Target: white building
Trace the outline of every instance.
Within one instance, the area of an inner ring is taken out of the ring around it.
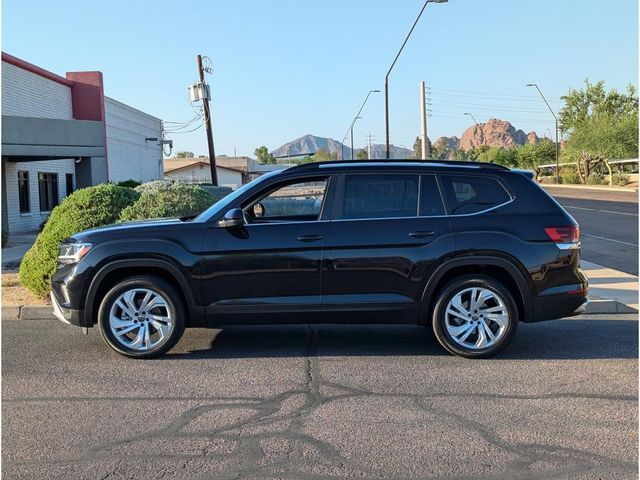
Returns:
[[[2,52],[2,229],[10,234],[36,230],[60,201],[75,189],[110,181],[117,182],[129,179],[143,182],[163,178],[162,149],[158,141],[162,136],[161,120],[108,97],[104,96],[102,72],[69,72],[63,77]]]
[[[165,179],[170,180],[180,181],[188,183],[211,183],[211,175],[210,164],[208,158],[182,158],[178,159],[165,159],[164,164],[164,175]],[[243,184],[243,172],[239,170],[216,165],[216,173],[219,186],[227,186],[235,189]]]

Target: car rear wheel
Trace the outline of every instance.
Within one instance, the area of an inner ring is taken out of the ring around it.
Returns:
[[[510,291],[496,280],[488,276],[475,275],[463,277],[448,284],[440,293],[437,299],[432,320],[434,333],[440,344],[451,353],[468,358],[485,358],[495,355],[509,344],[516,332],[518,323],[518,310]]]
[[[118,353],[133,358],[151,358],[163,354],[175,345],[183,334],[185,313],[182,300],[175,288],[161,278],[150,276],[138,276],[124,279],[111,288],[104,297],[100,306],[98,316],[99,329],[106,343]]]

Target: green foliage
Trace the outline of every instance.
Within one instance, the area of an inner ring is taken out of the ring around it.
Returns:
[[[178,182],[163,185],[158,182],[152,182],[154,186],[145,188],[145,183],[135,189],[141,191],[140,200],[121,211],[119,221],[144,220],[143,219],[188,217],[197,215],[214,203],[213,197],[203,188],[198,185],[190,185]]]
[[[567,142],[567,149],[569,154],[587,153],[593,157],[606,158],[636,158],[638,154],[638,113],[619,118],[608,116],[602,116],[588,120],[575,129]]]
[[[141,185],[141,183],[131,179],[127,180],[117,183],[118,186],[130,188],[135,188],[140,185]]]
[[[612,182],[614,185],[623,186],[627,185],[629,182],[629,176],[625,174],[619,173],[614,173],[613,176],[613,180]]]
[[[266,146],[261,146],[256,148],[254,152],[255,156],[258,161],[263,164],[276,164],[277,162],[274,156],[268,150]]]
[[[111,184],[102,184],[96,186],[78,190],[65,198],[60,205],[54,208],[42,231],[38,236],[33,246],[25,255],[20,266],[19,274],[21,283],[35,294],[44,297],[50,290],[50,280],[56,269],[58,248],[61,241],[77,232],[113,223],[117,220],[122,210],[131,205],[137,200],[140,194],[132,189]]]
[[[560,112],[559,123],[561,131],[565,133],[571,133],[580,128],[587,122],[604,117],[624,118],[638,113],[638,97],[634,85],[629,85],[625,94],[620,93],[614,89],[607,92],[603,80],[593,84],[586,80],[584,88],[579,90],[571,89],[567,95],[563,96],[564,106]]]
[[[580,180],[578,175],[575,169],[568,168],[564,168],[560,170],[560,178],[562,184],[579,184]]]
[[[194,158],[194,153],[189,151],[181,151],[176,153],[175,158]]]
[[[173,181],[169,180],[154,180],[156,181],[147,182],[135,187],[136,191],[141,194],[148,192],[156,192],[169,186],[173,184]]]
[[[368,155],[367,151],[363,149],[359,149],[356,154],[356,159],[359,160],[366,160],[368,159]]]
[[[319,162],[326,161],[337,160],[338,158],[337,152],[329,152],[323,149],[319,149],[311,158],[312,158],[314,162]]]
[[[608,183],[602,174],[598,173],[591,173],[586,179],[586,184],[589,185],[603,185],[608,184]]]

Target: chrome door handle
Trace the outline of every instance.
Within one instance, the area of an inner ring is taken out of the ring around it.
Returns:
[[[425,238],[433,236],[436,232],[428,231],[415,231],[409,233],[409,236],[415,238]]]
[[[312,242],[322,240],[323,237],[320,235],[304,235],[297,237],[298,242],[299,241],[306,242]]]

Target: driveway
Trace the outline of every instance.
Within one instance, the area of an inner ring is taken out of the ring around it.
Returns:
[[[131,361],[108,351],[95,330],[85,337],[73,328],[51,320],[2,321],[3,402],[2,477],[9,479],[71,478],[76,479],[241,478],[332,479],[336,478],[543,479],[637,479],[638,324],[635,315],[598,315],[521,326],[513,344],[496,359],[472,361],[445,355],[427,329],[413,326],[347,326],[237,327],[224,330],[189,330],[169,356],[151,361]]]

